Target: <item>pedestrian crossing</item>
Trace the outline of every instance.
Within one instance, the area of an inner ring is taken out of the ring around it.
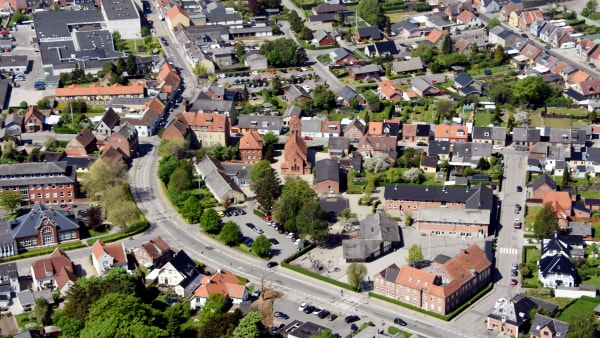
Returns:
[[[500,254],[507,254],[516,255],[518,254],[518,250],[517,248],[503,247],[499,247],[498,250]]]

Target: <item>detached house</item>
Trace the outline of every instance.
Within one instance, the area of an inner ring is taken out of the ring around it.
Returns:
[[[434,132],[434,139],[440,141],[449,141],[450,143],[461,142],[467,142],[469,137],[468,130],[467,126],[457,125],[436,125]]]
[[[35,106],[31,106],[27,112],[23,120],[24,132],[29,133],[33,133],[43,131],[45,126],[44,121],[45,118],[42,112]]]
[[[121,126],[117,132],[111,135],[108,141],[105,145],[104,149],[108,151],[108,148],[112,148],[118,151],[122,155],[123,159],[126,163],[130,163],[134,157],[138,155],[139,151],[139,143],[137,130],[129,125],[127,124]]]
[[[577,272],[574,265],[571,261],[570,249],[568,244],[559,239],[556,234],[549,239],[545,239],[542,244],[541,253],[541,258],[538,262],[538,279],[543,283],[544,287],[556,288],[558,286],[563,286],[572,287],[576,286],[577,277]]]
[[[202,276],[199,286],[194,291],[190,299],[190,305],[192,309],[197,309],[203,307],[210,296],[214,294],[221,294],[227,299],[231,300],[233,304],[237,305],[248,299],[249,295],[246,286],[241,284],[238,278],[232,272],[222,269],[217,269],[216,273],[210,276]]]
[[[375,41],[382,40],[383,36],[380,30],[375,26],[369,26],[367,27],[360,27],[355,30],[354,35],[355,40],[359,42],[364,41],[372,40]]]
[[[480,21],[475,14],[467,10],[463,10],[457,17],[456,20],[456,24],[463,28],[469,28],[477,26],[480,24]]]
[[[168,287],[174,290],[174,291],[178,296],[183,297],[190,296],[195,289],[200,285],[200,280],[202,276],[196,268],[196,265],[192,259],[182,250],[178,251],[172,259],[161,268],[159,270],[157,278],[159,286]]]
[[[33,289],[36,290],[49,289],[52,291],[59,290],[61,294],[65,294],[72,285],[73,285],[77,278],[75,274],[73,264],[69,257],[65,252],[58,248],[53,251],[49,258],[38,260],[31,263],[31,274],[33,281]]]
[[[330,34],[322,29],[319,29],[314,32],[313,37],[312,43],[317,47],[327,47],[334,46],[336,42],[335,38]]]
[[[466,73],[460,73],[454,76],[454,86],[462,96],[466,96],[474,94],[481,95],[484,91],[483,84],[479,81],[474,79]]]
[[[360,66],[349,68],[349,74],[355,81],[360,80],[371,78],[376,78],[380,77],[382,70],[380,65],[374,64],[367,64],[369,65]]]
[[[352,52],[345,48],[337,48],[329,53],[332,63],[337,66],[348,65],[358,64],[359,60]]]
[[[244,135],[240,140],[238,145],[241,161],[244,163],[256,163],[262,159],[263,139],[261,135],[255,130],[252,130],[244,134]]]
[[[352,120],[349,124],[344,127],[343,132],[344,137],[348,138],[349,139],[351,143],[356,144],[358,143],[360,139],[364,136],[366,127],[365,126],[360,120]]]
[[[76,137],[71,140],[67,145],[65,149],[65,155],[70,156],[82,157],[92,153],[98,149],[96,145],[96,138],[92,132],[89,129],[85,128],[78,133]]]
[[[97,240],[91,248],[92,254],[92,263],[99,277],[103,277],[110,269],[118,267],[124,268],[126,271],[128,268],[127,256],[123,242],[117,243],[106,244],[99,240]]]
[[[348,262],[360,262],[371,261],[384,255],[398,247],[401,242],[401,237],[399,225],[396,221],[378,212],[359,222],[360,228],[360,239],[350,239],[342,241],[344,259]]]
[[[429,142],[430,132],[430,125],[423,123],[416,123],[408,124],[404,123],[402,131],[402,140],[406,142]]]
[[[383,154],[387,155],[390,161],[395,161],[398,155],[397,150],[397,137],[390,136],[376,135],[365,135],[359,142],[357,146],[357,150],[363,158],[373,157],[378,154]]]
[[[569,327],[569,323],[563,322],[553,318],[539,314],[536,314],[530,328],[529,335],[532,338],[558,338],[567,336]]]
[[[106,110],[101,119],[94,128],[95,132],[101,135],[108,136],[112,135],[113,132],[115,132],[119,125],[120,118],[118,114],[111,108]]]
[[[159,268],[172,259],[174,252],[164,240],[159,236],[154,238],[134,249],[133,254],[138,264],[148,268],[154,267],[155,268]]]
[[[227,175],[226,171],[219,161],[207,155],[195,163],[196,171],[201,177],[203,179],[206,186],[213,195],[216,200],[222,203],[226,201],[230,203],[240,203],[244,201],[246,197],[245,195],[238,185]]]
[[[403,97],[403,92],[400,86],[390,80],[386,79],[379,82],[379,86],[378,91],[382,99],[388,100],[392,102],[398,102],[402,101]]]
[[[413,57],[408,60],[402,61],[396,61],[392,63],[391,70],[392,74],[398,75],[404,73],[419,71],[423,71],[424,67],[421,58],[417,56],[418,57]]]
[[[227,146],[229,141],[229,131],[230,127],[229,120],[226,115],[219,114],[184,112],[183,115],[194,135],[193,142],[196,145],[204,147],[209,147],[218,144],[223,146]]]
[[[506,127],[482,127],[474,126],[472,133],[472,142],[477,143],[490,143],[496,146],[505,146],[506,142]]]

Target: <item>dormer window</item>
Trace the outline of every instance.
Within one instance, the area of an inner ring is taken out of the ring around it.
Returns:
[[[488,132],[484,132],[484,136],[487,137],[491,136],[490,135],[490,133]]]
[[[251,125],[253,126],[257,126],[258,124],[258,122],[256,121],[251,121]]]

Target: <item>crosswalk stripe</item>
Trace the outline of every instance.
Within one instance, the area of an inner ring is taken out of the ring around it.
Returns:
[[[510,254],[514,255],[518,254],[518,249],[514,248],[502,247],[500,248],[499,249],[499,253],[502,254]]]

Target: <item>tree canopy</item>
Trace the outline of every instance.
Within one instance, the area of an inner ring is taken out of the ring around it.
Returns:
[[[279,177],[276,171],[272,168],[267,160],[262,160],[257,162],[250,171],[249,176],[251,184],[251,188],[256,194],[256,199],[265,210],[271,210],[277,200],[281,194],[282,189]]]
[[[359,285],[363,282],[368,272],[366,265],[362,263],[353,262],[349,264],[346,271],[348,282],[353,288],[358,289]]]
[[[223,226],[221,230],[219,235],[219,239],[224,243],[229,246],[234,246],[240,243],[240,236],[242,235],[241,231],[239,227],[236,223],[232,221],[227,221]]]
[[[546,238],[552,234],[556,233],[559,229],[558,220],[556,212],[554,208],[550,202],[546,202],[542,208],[536,216],[534,223],[534,234],[536,238],[541,239]]]
[[[281,38],[274,40],[268,40],[263,43],[259,51],[262,54],[266,56],[269,65],[276,67],[284,67],[304,65],[308,59],[306,51],[295,43],[293,39]]]
[[[261,315],[257,312],[253,311],[250,312],[240,320],[238,325],[235,329],[232,336],[234,338],[257,338],[261,336],[261,332],[263,328],[261,320]]]
[[[417,244],[413,244],[409,249],[408,254],[406,260],[408,264],[414,263],[418,263],[424,259],[422,252],[421,246]]]
[[[210,208],[205,210],[202,214],[200,222],[202,230],[208,233],[218,233],[221,231],[222,225],[221,219],[216,210]]]
[[[252,250],[258,255],[262,257],[268,257],[270,254],[271,247],[271,243],[267,237],[261,234],[254,241],[252,245]]]

